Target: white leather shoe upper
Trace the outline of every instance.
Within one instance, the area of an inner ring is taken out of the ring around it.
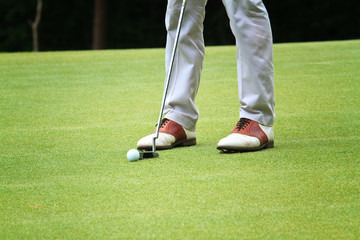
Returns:
[[[158,147],[171,146],[176,141],[175,137],[171,135],[166,133],[161,132],[160,131],[159,136],[156,141],[156,146]],[[144,137],[138,141],[137,146],[137,147],[148,146],[152,146],[153,138],[154,138],[156,134],[154,133]],[[187,139],[195,138],[196,136],[196,132],[191,131],[184,129]]]
[[[156,146],[168,146],[172,145],[175,141],[176,140],[175,137],[169,134],[163,133],[159,133],[159,136],[156,141]],[[156,134],[154,133],[144,137],[138,141],[137,145],[138,147],[145,146],[151,146],[153,142],[153,138],[154,138]]]

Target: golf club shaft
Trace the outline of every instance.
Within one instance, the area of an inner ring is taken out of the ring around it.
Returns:
[[[152,147],[152,151],[155,152],[156,150],[156,140],[159,136],[159,130],[164,110],[165,103],[168,90],[174,61],[179,39],[181,27],[185,9],[187,2],[187,0],[183,0],[179,18],[178,23],[175,39],[171,57],[170,63],[165,82],[164,90],[163,95],[161,108],[160,112],[156,129],[156,133],[153,139]]]

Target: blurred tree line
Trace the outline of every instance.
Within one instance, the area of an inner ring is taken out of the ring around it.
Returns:
[[[76,50],[106,48],[108,49],[164,47],[166,35],[164,21],[167,1],[163,0],[154,1],[138,0],[124,1],[120,0],[66,0],[58,1],[42,0],[41,19],[37,27],[39,47],[42,51],[65,50]],[[333,0],[263,0],[269,12],[275,42],[291,42],[336,40],[360,38],[360,3],[350,0],[340,2]],[[0,51],[33,51],[33,27],[36,22],[37,0],[20,0],[14,1],[0,0]],[[208,0],[204,34],[206,45],[221,45],[234,44],[234,38],[230,30],[225,10],[220,0]]]

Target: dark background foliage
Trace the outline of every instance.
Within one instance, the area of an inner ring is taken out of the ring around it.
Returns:
[[[269,13],[273,30],[274,42],[292,42],[338,40],[360,38],[360,3],[354,0],[342,1],[329,0],[325,1],[315,0],[263,0]],[[106,49],[165,47],[165,32],[164,19],[167,1],[163,0],[152,1],[138,0],[125,1],[113,0],[107,0],[106,25]],[[63,50],[80,50],[92,48],[94,8],[94,0],[70,0],[54,1],[44,0],[41,22],[39,26],[39,38],[40,50],[44,51]],[[35,17],[36,7],[36,0],[20,0],[14,1],[0,0],[0,51],[32,51],[32,35],[30,24]],[[225,10],[220,0],[208,0],[204,34],[206,45],[223,45],[234,44],[234,38],[230,30]]]

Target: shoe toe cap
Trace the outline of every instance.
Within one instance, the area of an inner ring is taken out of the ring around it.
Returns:
[[[220,140],[218,144],[218,147],[225,147],[246,148],[260,147],[260,142],[258,138],[246,135],[235,133],[233,133],[228,136]]]
[[[171,146],[175,141],[175,137],[169,134],[163,133],[159,133],[159,136],[156,141],[156,146],[160,146],[162,147],[167,146]],[[153,139],[155,136],[155,134],[151,134],[139,140],[137,144],[138,147],[147,147],[152,146],[153,140]]]

